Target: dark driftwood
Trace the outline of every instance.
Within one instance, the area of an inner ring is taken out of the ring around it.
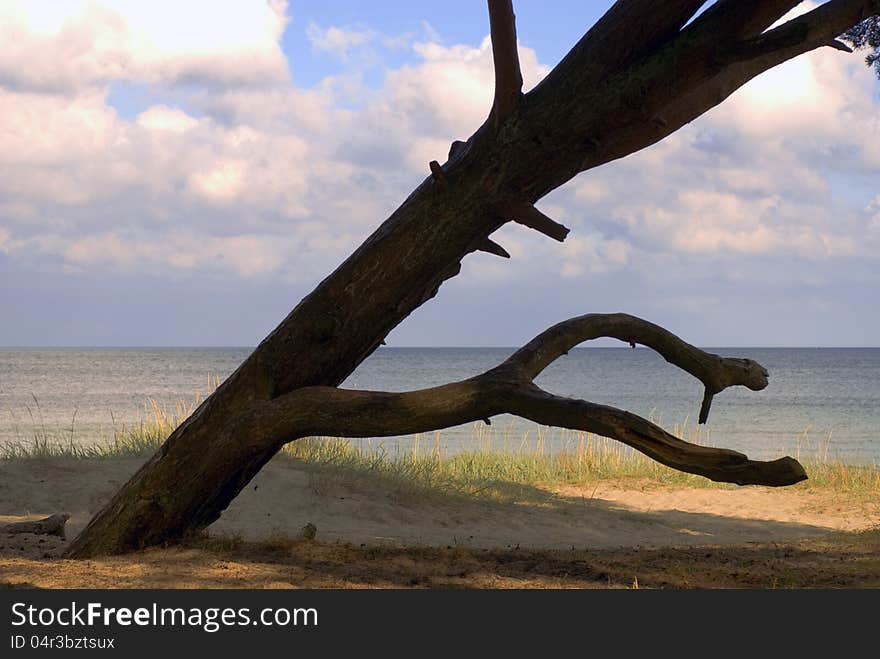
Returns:
[[[53,535],[65,538],[65,525],[70,516],[65,513],[63,514],[54,514],[40,520],[16,522],[10,523],[0,527],[0,533],[11,534],[24,534]]]
[[[731,450],[698,446],[679,439],[639,416],[612,407],[552,395],[536,386],[532,380],[554,360],[585,340],[608,336],[649,346],[666,359],[719,391],[735,384],[757,390],[767,385],[766,370],[752,360],[725,358],[699,350],[656,325],[626,314],[591,314],[563,322],[541,334],[497,367],[464,381],[423,390],[399,393],[344,390],[334,387],[304,387],[260,405],[255,405],[240,432],[282,445],[292,436],[323,434],[345,437],[368,437],[412,434],[489,418],[507,412],[545,424],[597,433],[623,442],[670,467],[722,482],[778,486],[789,485],[807,478],[803,468],[795,459],[787,458],[766,462],[749,460],[745,455]]]
[[[447,163],[430,163],[431,174],[346,261],[305,297],[251,355],[172,435],[159,451],[122,488],[70,546],[68,557],[120,552],[164,542],[212,523],[284,442],[298,438],[294,428],[270,417],[275,413],[328,422],[326,426],[310,426],[310,431],[330,435],[343,411],[334,399],[357,407],[357,394],[334,389],[414,310],[436,294],[443,282],[459,273],[463,257],[486,246],[488,236],[512,219],[559,239],[564,238],[562,228],[507,210],[530,206],[575,175],[654,144],[718,104],[756,75],[802,53],[832,44],[836,37],[868,16],[880,13],[880,0],[832,0],[772,30],[766,29],[796,3],[791,0],[720,0],[693,21],[704,1],[698,0],[628,0],[618,0],[534,90],[522,95],[511,3],[490,1],[496,81],[495,102],[486,122],[465,142],[454,142]],[[581,418],[663,460],[733,477],[734,482],[783,481],[798,475],[792,460],[775,467],[755,467],[733,452],[692,462],[703,451],[677,445],[629,415],[581,402],[565,402],[522,385],[505,402],[510,410],[543,422],[587,425]],[[676,355],[707,383],[706,414],[711,397],[738,369],[750,367],[728,363],[726,368],[709,369],[687,349]],[[399,406],[411,400],[434,410],[433,400],[401,394],[362,400],[369,411],[387,399]],[[470,389],[461,383],[433,394],[466,395]],[[338,416],[316,409],[293,411],[299,395],[302,405],[324,406]],[[546,357],[539,349],[522,372],[538,367]],[[440,408],[432,428],[454,417]],[[400,424],[386,415],[383,432]],[[406,414],[419,414],[407,403]]]

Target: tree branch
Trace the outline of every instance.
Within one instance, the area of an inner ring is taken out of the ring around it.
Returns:
[[[476,249],[477,251],[481,251],[503,258],[510,258],[510,255],[502,246],[488,238],[486,238],[479,243]]]
[[[827,45],[837,50],[850,54],[854,52],[852,48],[846,44],[839,40],[835,39],[830,41]]]
[[[780,0],[732,0],[723,4],[727,12],[710,9],[687,26],[661,39],[659,31],[650,33],[658,44],[642,58],[623,48],[636,48],[628,30],[638,30],[626,8],[640,5],[637,1],[617,2],[563,61],[528,95],[529,102],[523,104],[524,120],[540,128],[523,140],[523,144],[538,141],[558,147],[541,165],[560,173],[551,183],[540,179],[538,172],[524,171],[512,186],[532,202],[578,173],[632,153],[657,142],[715,106],[757,75],[787,60],[814,49],[833,44],[835,38],[865,18],[880,13],[880,0],[832,0],[801,16],[764,33],[757,32],[788,10],[791,3]],[[571,113],[572,123],[579,127],[576,137],[571,131],[557,136],[552,118],[540,109],[546,93],[562,80],[581,98],[581,105]],[[614,35],[621,43],[612,43]]]
[[[659,9],[656,0],[617,0],[539,85],[543,86],[557,78],[566,77],[573,68],[582,69],[591,84],[599,84],[608,71],[625,68],[677,36],[680,31],[704,4],[706,0],[666,0]]]
[[[497,126],[513,113],[522,94],[523,83],[518,55],[515,19],[511,0],[488,0],[488,6],[495,78],[495,92],[492,113]]]
[[[723,358],[701,351],[658,326],[626,314],[593,314],[565,321],[544,332],[497,367],[468,380],[422,390],[399,393],[345,390],[332,387],[305,387],[270,401],[254,404],[236,434],[259,436],[282,445],[292,438],[313,435],[348,437],[377,437],[426,432],[509,413],[544,424],[592,432],[621,441],[669,467],[715,480],[740,484],[789,485],[807,478],[802,466],[791,457],[767,462],[751,460],[736,451],[694,445],[675,437],[637,415],[603,405],[556,396],[537,387],[532,380],[557,357],[584,340],[606,335],[651,346],[667,359],[718,390],[736,383],[759,389],[766,385],[766,371],[752,360]]]
[[[804,0],[718,0],[693,22],[693,26],[698,29],[702,22],[711,22],[727,26],[729,35],[736,38],[751,37],[759,34],[794,8]]]
[[[746,42],[741,53],[760,64],[765,70],[791,58],[819,47],[828,45],[840,49],[836,44],[836,38],[853,26],[870,16],[880,12],[880,0],[831,0],[826,3]]]
[[[632,344],[638,343],[650,347],[668,361],[699,379],[714,395],[733,385],[743,385],[755,391],[760,390],[767,386],[767,371],[759,364],[749,359],[728,358],[705,352],[685,342],[664,328],[628,314],[589,314],[564,321],[548,329],[512,355],[500,368],[512,368],[521,372],[523,376],[531,380],[556,359],[584,341],[602,337],[610,337]]]
[[[530,228],[560,242],[564,241],[570,231],[570,229],[548,217],[531,204],[523,202],[509,205],[502,210],[501,215],[522,225]]]
[[[788,486],[807,479],[806,472],[797,460],[787,456],[771,461],[755,461],[733,450],[695,445],[675,437],[654,424],[637,415],[608,406],[556,396],[533,385],[519,388],[508,409],[512,413],[542,424],[591,432],[620,441],[661,463],[674,469],[703,476],[713,481],[749,485]]]

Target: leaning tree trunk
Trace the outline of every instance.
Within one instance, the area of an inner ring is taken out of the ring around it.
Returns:
[[[754,462],[735,452],[696,447],[671,437],[641,418],[610,408],[551,396],[530,383],[536,373],[568,348],[592,336],[607,335],[647,344],[706,383],[703,418],[713,395],[730,384],[763,387],[758,365],[706,355],[657,328],[632,317],[594,320],[575,319],[549,330],[498,368],[465,382],[408,394],[348,392],[335,388],[381,343],[387,334],[459,271],[463,256],[478,250],[509,256],[487,237],[506,222],[515,221],[561,241],[569,231],[536,210],[533,203],[577,174],[655,143],[719,103],[754,76],[790,58],[824,45],[846,48],[834,38],[864,18],[880,12],[880,0],[834,0],[773,30],[764,31],[798,2],[791,0],[722,0],[691,22],[705,0],[667,0],[660,9],[650,0],[619,0],[535,89],[523,96],[511,0],[488,0],[496,77],[495,102],[487,120],[467,142],[453,142],[447,163],[430,162],[430,175],[346,261],[306,297],[242,364],[175,432],[98,514],[68,548],[71,558],[122,552],[169,541],[213,522],[265,463],[287,442],[311,434],[347,436],[384,435],[438,427],[508,411],[545,423],[596,430],[630,444],[666,464],[723,481],[785,485],[806,477],[796,461]]]

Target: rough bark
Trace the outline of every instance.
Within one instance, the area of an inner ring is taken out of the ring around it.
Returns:
[[[277,451],[283,441],[251,429],[254,413],[307,387],[337,387],[411,311],[435,295],[443,282],[458,273],[464,255],[482,249],[500,253],[487,236],[511,219],[561,240],[568,230],[530,209],[537,200],[579,173],[655,143],[713,107],[757,74],[797,55],[831,43],[835,37],[864,18],[880,12],[880,0],[833,0],[787,24],[765,32],[791,2],[724,1],[689,24],[702,0],[667,0],[660,11],[653,0],[619,0],[536,88],[523,96],[516,87],[515,34],[508,2],[489,3],[493,36],[498,35],[496,102],[486,122],[465,142],[455,141],[446,164],[430,163],[431,174],[346,261],[305,297],[251,355],[172,435],[78,536],[67,553],[74,557],[121,552],[170,540],[213,522],[246,484]],[[617,415],[602,422],[609,433],[620,423],[620,437],[637,433],[641,423]],[[554,414],[534,414],[544,419],[576,423],[575,412],[563,414],[560,402]],[[526,397],[513,402],[523,414],[536,400]],[[284,429],[286,441],[297,437],[290,429]]]

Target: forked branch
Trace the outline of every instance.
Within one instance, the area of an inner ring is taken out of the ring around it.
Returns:
[[[705,352],[685,342],[664,328],[634,316],[619,313],[615,314],[590,314],[573,318],[557,324],[536,337],[525,346],[513,354],[502,366],[519,369],[526,378],[533,379],[557,358],[581,343],[601,337],[611,337],[630,344],[638,343],[651,348],[671,363],[691,374],[716,393],[732,385],[742,385],[756,391],[768,386],[767,371],[759,364],[750,359],[728,358]]]
[[[706,423],[714,395],[733,385],[741,385],[757,391],[767,386],[767,371],[757,363],[749,359],[725,358],[701,350],[683,341],[667,330],[654,324],[626,314],[589,314],[562,322],[544,332],[514,354],[508,361],[522,369],[530,380],[561,355],[582,342],[601,337],[612,337],[631,344],[641,343],[653,349],[668,361],[694,376],[704,384],[705,392],[699,415],[699,424]]]
[[[592,314],[565,321],[542,333],[500,365],[474,378],[429,389],[399,393],[345,390],[333,387],[304,387],[269,402],[253,405],[240,431],[274,441],[280,445],[296,437],[315,435],[350,437],[390,436],[431,431],[509,413],[548,425],[592,432],[620,441],[669,467],[722,482],[779,486],[793,484],[807,478],[803,467],[790,456],[771,461],[755,461],[736,451],[695,445],[673,436],[642,417],[611,407],[553,395],[536,386],[532,380],[547,366],[571,348],[588,339],[609,337],[649,346],[671,362],[700,379],[714,394],[731,385],[743,385],[757,391],[767,385],[767,373],[759,364],[747,359],[724,358],[698,349],[658,326],[627,314]]]

